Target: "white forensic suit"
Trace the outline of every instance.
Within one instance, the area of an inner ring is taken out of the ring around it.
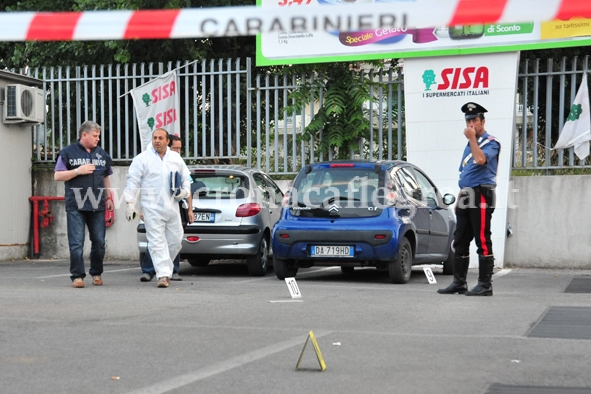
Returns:
[[[173,272],[173,260],[180,251],[181,247],[183,232],[178,202],[172,195],[170,176],[171,172],[178,171],[183,181],[182,188],[189,196],[190,192],[190,172],[180,155],[167,147],[167,151],[161,159],[151,144],[147,149],[134,158],[129,168],[124,196],[125,200],[128,204],[134,204],[139,188],[141,209],[143,213],[149,250],[155,269],[157,278],[171,277]]]

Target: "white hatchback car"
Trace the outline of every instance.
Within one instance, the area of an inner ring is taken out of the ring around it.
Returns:
[[[272,257],[271,240],[271,232],[275,222],[279,219],[283,194],[275,182],[266,174],[257,169],[242,166],[220,165],[194,165],[189,167],[193,181],[192,185],[194,222],[186,224],[182,242],[181,259],[187,259],[192,266],[198,267],[207,266],[212,259],[246,259],[249,274],[255,276],[265,275]],[[144,223],[140,223],[137,230],[138,244],[141,262],[145,254],[146,240]]]

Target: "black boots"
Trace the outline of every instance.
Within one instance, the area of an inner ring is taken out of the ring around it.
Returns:
[[[439,289],[437,292],[440,294],[463,294],[467,292],[467,287],[466,278],[469,266],[469,256],[464,257],[455,255],[453,267],[454,280],[451,285],[444,289]]]
[[[478,284],[471,290],[466,293],[467,296],[493,296],[492,283],[492,278],[494,266],[494,256],[479,256],[479,271]]]

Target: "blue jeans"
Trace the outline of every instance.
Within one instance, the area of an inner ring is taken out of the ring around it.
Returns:
[[[105,211],[67,211],[67,229],[70,254],[70,266],[71,280],[78,278],[83,278],[86,276],[83,255],[85,235],[85,226],[88,227],[89,234],[89,238],[91,242],[90,263],[89,275],[94,276],[103,274],[103,263],[105,252],[105,236],[106,232],[105,215]]]
[[[149,252],[148,245],[146,245],[146,251],[144,259],[140,262],[141,264],[142,273],[148,273],[151,277],[155,277],[155,270],[151,256]],[[180,252],[173,261],[173,272],[178,274],[179,270],[180,260]]]

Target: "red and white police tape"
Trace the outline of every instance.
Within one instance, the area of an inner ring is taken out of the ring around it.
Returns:
[[[40,40],[44,41],[189,38],[255,35],[259,33],[277,33],[289,31],[304,31],[311,32],[328,30],[355,31],[374,28],[413,28],[490,23],[537,22],[558,19],[567,20],[578,17],[591,18],[591,0],[397,0],[329,5],[320,5],[310,0],[278,0],[276,5],[263,7],[249,6],[166,10],[58,12],[0,12],[0,39],[4,41]]]

